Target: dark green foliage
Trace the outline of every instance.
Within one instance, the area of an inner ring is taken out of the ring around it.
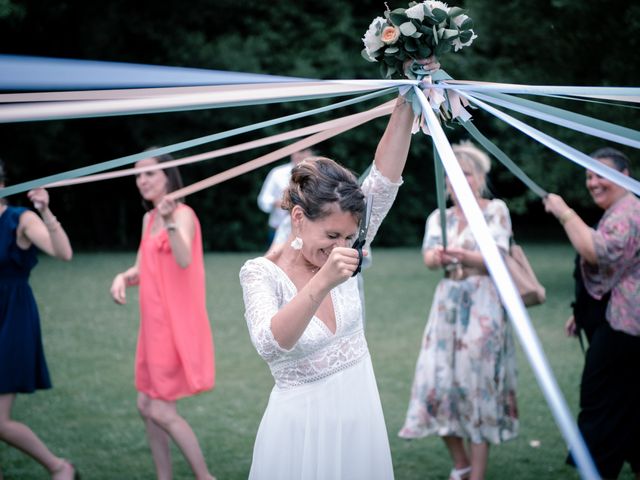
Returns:
[[[373,18],[385,14],[384,2],[247,1],[243,2],[194,0],[183,5],[167,2],[115,0],[98,4],[76,0],[45,2],[30,0],[0,0],[0,42],[4,53],[9,53],[180,66],[318,78],[380,78],[379,65],[366,63],[360,56],[362,36]],[[443,57],[443,67],[453,78],[532,84],[636,86],[640,75],[638,62],[634,61],[639,48],[640,6],[626,0],[613,0],[605,6],[596,1],[516,0],[497,4],[486,0],[468,0],[457,5],[467,10],[478,38],[469,49]],[[150,145],[165,145],[324,105],[330,100],[231,109],[7,125],[0,126],[0,156],[8,163],[9,182],[15,183],[141,151]],[[132,178],[51,191],[53,209],[68,229],[76,248],[132,248],[138,244],[142,211]],[[265,167],[192,196],[188,201],[201,216],[206,249],[235,250],[264,247],[267,216],[258,210],[255,198],[270,167]],[[585,210],[591,203],[585,193],[582,169],[481,111],[474,110],[474,123],[546,190],[560,192],[572,206]],[[404,187],[376,242],[385,245],[416,245],[420,240],[426,216],[435,206],[430,140],[419,133],[414,139]],[[319,150],[358,172],[365,170],[386,122],[380,119],[318,146]],[[550,220],[537,199],[495,162],[491,178],[495,193],[505,198],[521,225],[543,225]],[[638,109],[556,100],[552,104],[639,130]],[[188,184],[266,153],[267,148],[184,167],[182,172]],[[371,107],[373,103],[282,126],[183,152],[177,156],[204,152]],[[542,122],[528,120],[532,125],[588,154],[606,142]],[[463,129],[446,130],[453,143],[464,137]],[[388,2],[391,9],[407,8],[409,2]],[[24,203],[24,195],[11,198],[12,203]],[[633,160],[634,150],[622,148]]]

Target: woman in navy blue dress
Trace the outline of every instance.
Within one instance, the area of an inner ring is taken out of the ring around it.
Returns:
[[[26,425],[11,419],[12,407],[17,393],[32,393],[38,389],[49,389],[51,385],[42,343],[38,311],[28,280],[30,272],[37,262],[36,254],[38,249],[56,258],[71,260],[72,249],[66,233],[49,208],[49,195],[43,188],[29,191],[28,196],[41,216],[25,208],[9,206],[4,199],[0,199],[0,440],[24,452],[44,466],[55,480],[73,479],[76,475],[73,465],[66,460],[53,454],[37,435]],[[0,188],[5,187],[4,166],[0,160]]]

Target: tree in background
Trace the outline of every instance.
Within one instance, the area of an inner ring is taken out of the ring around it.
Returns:
[[[331,2],[293,1],[268,2],[252,0],[242,2],[193,0],[187,4],[142,0],[134,3],[120,0],[97,4],[75,0],[51,3],[32,0],[0,0],[0,42],[5,53],[180,66],[316,78],[378,78],[378,69],[360,58],[361,38],[372,19],[384,12],[384,2],[336,0]],[[638,46],[640,7],[624,0],[614,0],[606,4],[589,0],[577,3],[563,0],[517,0],[499,4],[485,0],[469,0],[457,4],[469,10],[479,36],[471,48],[443,60],[443,67],[453,78],[532,84],[633,86],[640,77],[637,62],[632,61]],[[137,152],[151,145],[165,145],[324,105],[331,100],[226,109],[223,116],[216,110],[4,125],[0,127],[1,156],[7,161],[13,183]],[[132,178],[53,190],[75,244],[85,248],[133,248],[140,237],[137,226],[143,210],[129,208],[137,197]],[[269,166],[196,194],[188,199],[202,219],[205,248],[220,250],[262,249],[265,221],[254,200]],[[572,204],[587,205],[580,168],[480,111],[473,111],[475,124],[548,191],[561,191]],[[426,137],[414,139],[405,185],[376,242],[382,245],[419,245],[425,217],[435,206],[431,143]],[[377,136],[384,126],[384,119],[359,128],[319,145],[319,153],[338,159],[359,174],[372,159]],[[529,224],[548,221],[538,200],[495,162],[492,178],[495,193],[508,201],[511,209]],[[637,129],[640,123],[635,109],[554,100],[553,104]],[[187,184],[264,154],[267,149],[258,150],[197,164],[181,169]],[[540,122],[528,120],[536,127],[587,153],[603,144],[599,140]],[[343,113],[338,112],[205,146],[185,154],[210,150],[319,121]],[[461,127],[449,132],[452,143],[465,136]],[[345,110],[344,114],[373,106],[369,104]],[[406,2],[387,2],[391,8],[406,6]],[[83,216],[90,225],[72,221]]]

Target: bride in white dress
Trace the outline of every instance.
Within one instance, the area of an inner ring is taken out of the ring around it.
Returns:
[[[292,234],[280,249],[246,262],[240,271],[245,307],[245,315],[252,341],[257,351],[269,365],[275,384],[257,434],[249,478],[269,480],[393,479],[393,472],[387,433],[375,378],[363,329],[362,311],[356,278],[352,276],[358,266],[359,252],[351,247],[358,234],[358,224],[365,211],[365,196],[373,195],[373,203],[365,250],[373,238],[396,196],[409,149],[413,116],[411,106],[400,96],[378,147],[371,171],[360,189],[354,175],[333,161],[319,156],[308,159],[293,169],[291,182],[283,198],[283,208],[290,211]]]

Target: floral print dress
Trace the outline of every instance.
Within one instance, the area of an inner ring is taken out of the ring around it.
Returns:
[[[491,278],[486,275],[471,275],[461,280],[443,278],[437,286],[418,357],[407,415],[399,436],[408,439],[433,435],[462,437],[474,443],[487,442],[497,444],[516,437],[518,429],[518,416],[516,400],[516,363],[515,348],[509,324],[496,289]],[[504,252],[508,251],[511,232],[511,224],[508,210],[503,201],[495,199],[488,202],[483,209],[484,218],[499,248]],[[447,245],[474,250],[478,247],[468,226],[461,229],[453,208],[448,208],[446,215]],[[439,214],[437,210],[428,217],[423,245],[424,252],[443,243]]]

